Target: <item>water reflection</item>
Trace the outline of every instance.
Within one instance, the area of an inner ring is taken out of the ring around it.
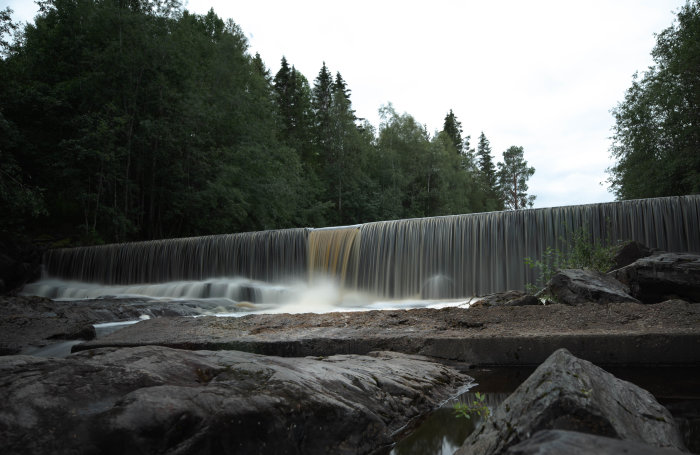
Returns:
[[[481,421],[480,417],[473,415],[471,419],[457,418],[453,408],[456,402],[471,403],[476,400],[475,394],[477,390],[473,389],[469,392],[465,393],[454,399],[449,401],[442,407],[429,416],[411,433],[406,437],[398,442],[391,451],[389,455],[452,455],[463,443]],[[493,411],[509,394],[505,393],[486,393],[485,404]]]

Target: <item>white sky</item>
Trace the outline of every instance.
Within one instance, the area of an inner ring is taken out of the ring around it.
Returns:
[[[366,118],[377,127],[379,106],[391,102],[399,113],[407,112],[433,132],[441,129],[445,115],[452,108],[475,148],[481,130],[489,140],[497,161],[510,145],[524,146],[526,159],[537,171],[530,181],[530,193],[537,195],[534,207],[542,207],[612,201],[614,196],[607,189],[605,169],[612,164],[609,154],[611,128],[615,123],[609,111],[622,100],[636,70],[642,72],[653,63],[650,53],[655,43],[655,34],[670,26],[685,0],[503,0],[462,1],[434,0],[414,1],[364,0],[342,1],[285,0],[183,0],[188,11],[204,14],[212,7],[221,18],[233,18],[249,39],[251,56],[258,51],[274,76],[283,55],[313,83],[324,60],[332,72],[340,71],[352,92],[351,98],[357,116]],[[11,6],[15,20],[31,21],[37,9],[32,0],[0,0],[0,7]]]

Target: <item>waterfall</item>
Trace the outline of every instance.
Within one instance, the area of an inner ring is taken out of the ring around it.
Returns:
[[[110,284],[153,283],[179,280],[200,280],[213,277],[241,277],[269,282],[304,279],[312,282],[322,276],[331,277],[344,288],[368,291],[381,296],[395,298],[427,298],[464,297],[511,289],[522,289],[535,279],[535,272],[524,265],[525,258],[540,258],[548,246],[564,252],[573,232],[584,230],[594,242],[616,242],[636,240],[650,247],[668,251],[700,252],[700,195],[691,195],[583,205],[376,222],[356,226],[318,229],[293,229],[51,250],[44,257],[45,274],[50,277]]]
[[[115,284],[153,283],[180,280],[200,280],[212,277],[243,277],[270,282],[305,278],[307,267],[307,229],[290,229],[282,230],[139,242],[50,250],[44,255],[43,262],[45,273],[50,277],[99,283],[107,285]]]

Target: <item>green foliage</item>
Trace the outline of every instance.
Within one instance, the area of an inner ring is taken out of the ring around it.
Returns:
[[[35,22],[19,28],[7,7],[0,12],[0,177],[0,230],[20,232],[29,226],[37,236],[45,233],[77,243],[100,243],[291,227],[358,223],[376,220],[453,214],[502,209],[490,148],[483,134],[479,144],[479,163],[453,111],[446,116],[444,130],[433,135],[410,115],[396,113],[391,106],[382,108],[382,122],[378,130],[355,116],[347,82],[323,64],[313,85],[284,57],[274,78],[259,54],[250,57],[245,36],[235,22],[218,17],[212,9],[205,15],[189,14],[178,0],[42,0]]]
[[[498,184],[498,178],[495,165],[493,164],[492,151],[490,144],[482,130],[480,135],[476,153],[478,172],[478,178],[481,189],[485,196],[484,211],[502,210],[504,206],[501,193]]]
[[[700,193],[700,94],[700,1],[694,0],[687,3],[679,10],[676,23],[658,35],[656,45],[651,54],[656,64],[641,76],[635,75],[623,101],[612,111],[616,122],[613,128],[613,144],[610,150],[615,163],[608,171],[611,187],[618,199],[627,199]]]
[[[562,239],[566,246],[564,251],[557,248],[547,247],[539,260],[526,257],[524,261],[526,266],[537,271],[537,278],[535,284],[529,283],[525,287],[527,292],[534,294],[540,289],[561,269],[579,268],[599,271],[604,273],[610,270],[614,265],[613,258],[617,247],[609,241],[594,241],[584,226],[568,234],[569,240]]]
[[[454,404],[453,408],[455,412],[456,417],[461,418],[471,419],[471,415],[475,415],[487,420],[491,412],[485,401],[485,394],[476,391],[475,396],[475,400],[470,403],[468,402],[464,403],[460,402]]]
[[[457,153],[459,154],[463,153],[464,145],[462,137],[463,130],[462,127],[461,122],[459,122],[451,109],[444,119],[443,131],[449,138]]]
[[[527,194],[528,187],[527,181],[535,172],[534,167],[528,167],[527,163],[524,159],[524,151],[523,147],[513,146],[503,152],[503,163],[499,162],[497,175],[498,179],[498,185],[506,208],[515,210],[533,206],[535,196]]]

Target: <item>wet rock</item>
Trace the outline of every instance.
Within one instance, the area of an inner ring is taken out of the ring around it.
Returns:
[[[538,431],[550,429],[575,431],[637,442],[654,446],[685,450],[680,432],[669,411],[659,404],[650,393],[631,383],[619,379],[587,361],[576,358],[564,349],[558,349],[496,409],[491,418],[475,430],[456,453],[461,455],[478,453],[484,455],[502,453],[508,448],[528,439]]]
[[[538,298],[521,291],[506,291],[487,295],[482,297],[476,302],[470,305],[472,307],[510,306],[539,305],[543,304]]]
[[[77,339],[88,340],[95,338],[95,331],[93,324],[107,322],[135,320],[146,317],[181,316],[189,316],[200,315],[213,310],[219,303],[176,301],[172,302],[143,299],[100,299],[73,301],[54,301],[46,298],[34,296],[0,296],[0,355],[18,354],[30,346],[44,346],[54,340],[73,340]]]
[[[636,241],[632,241],[618,247],[612,259],[614,265],[614,269],[618,269],[626,266],[634,262],[639,259],[652,255],[655,251]]]
[[[577,432],[560,430],[545,430],[536,433],[533,437],[511,447],[506,451],[506,455],[559,455],[566,454],[589,455],[615,455],[624,454],[647,455],[680,455],[686,453],[675,449],[663,449],[646,444],[631,441],[627,441]]]
[[[629,288],[618,281],[613,277],[594,270],[578,269],[565,269],[557,272],[546,285],[546,292],[553,297],[556,302],[571,305],[578,305],[583,303],[592,302],[603,304],[609,303],[626,302],[641,303],[637,299],[631,296]]]
[[[661,253],[640,259],[631,264],[610,273],[615,278],[629,287],[632,295],[645,303],[655,303],[670,299],[679,298],[694,302],[700,302],[700,255],[687,253]]]
[[[470,379],[450,368],[420,358],[382,351],[368,356],[345,355],[322,358],[289,358],[269,357],[235,351],[184,351],[160,347],[91,350],[62,360],[24,356],[0,357],[0,394],[4,399],[0,420],[0,444],[5,454],[130,453],[167,453],[171,454],[212,453],[358,454],[369,453],[392,442],[392,435],[414,418],[436,407]]]

